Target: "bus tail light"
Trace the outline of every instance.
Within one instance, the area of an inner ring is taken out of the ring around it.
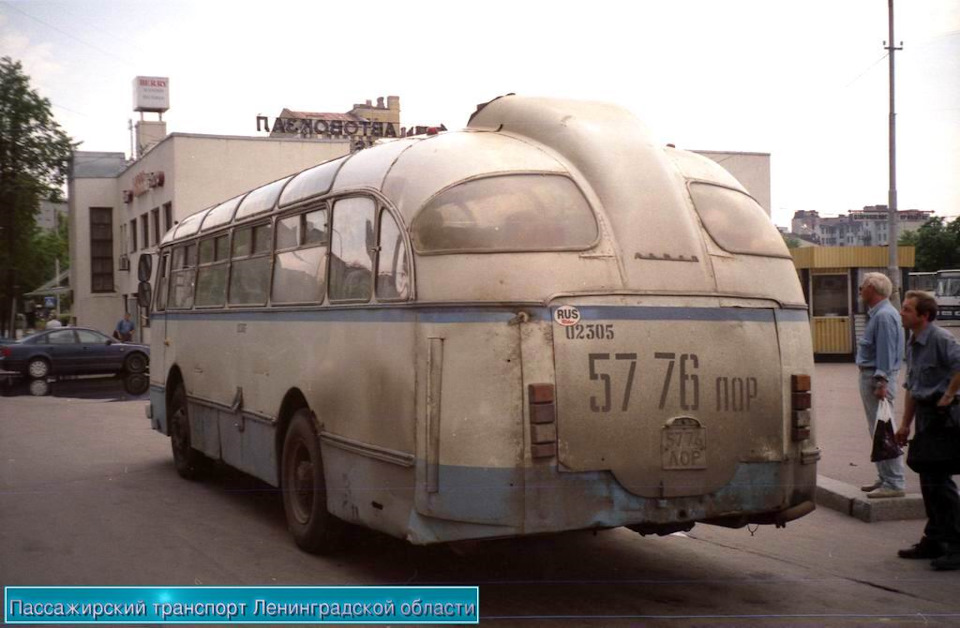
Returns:
[[[557,446],[556,412],[555,407],[555,389],[553,384],[543,383],[528,385],[529,413],[531,425],[531,454],[534,459],[551,458],[556,456]]]
[[[797,442],[807,440],[811,435],[812,398],[811,393],[811,375],[796,375],[791,375],[791,404],[792,426],[792,441]]]

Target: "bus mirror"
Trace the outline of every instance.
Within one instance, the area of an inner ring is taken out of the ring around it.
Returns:
[[[141,308],[148,309],[150,305],[152,289],[150,283],[146,281],[141,281],[138,286],[137,299],[138,304]],[[144,267],[141,263],[141,269]]]
[[[152,257],[148,252],[140,255],[138,263],[138,280],[141,282],[147,282],[150,280],[152,272]]]

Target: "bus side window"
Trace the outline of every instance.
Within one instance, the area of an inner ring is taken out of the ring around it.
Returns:
[[[282,219],[277,222],[277,251],[275,258],[271,299],[272,303],[318,303],[322,301],[325,290],[327,241],[326,210],[322,209]]]
[[[269,288],[272,245],[272,225],[267,223],[235,230],[232,255],[232,269],[230,275],[229,296],[229,305],[265,305]]]
[[[200,264],[198,271],[195,306],[223,306],[226,299],[226,285],[229,257],[227,253],[229,249],[229,235],[221,235],[214,238],[208,238],[201,241],[199,250]]]
[[[168,266],[170,257],[168,253],[164,253],[161,258],[157,274],[157,278],[155,310],[162,311],[166,309],[167,289],[167,285],[169,270]]]
[[[195,269],[196,255],[196,248],[193,244],[174,248],[174,261],[171,276],[171,291],[168,305],[169,309],[189,309],[193,307],[194,290],[196,275]]]
[[[380,215],[380,228],[379,251],[376,290],[378,300],[408,300],[410,292],[408,264],[406,249],[401,231],[393,217],[387,209],[382,209]]]
[[[330,242],[330,301],[366,301],[370,299],[372,290],[374,239],[375,203],[369,198],[354,197],[336,201],[333,213],[333,224]]]

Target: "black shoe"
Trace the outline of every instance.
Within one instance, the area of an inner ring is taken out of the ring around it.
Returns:
[[[960,552],[951,552],[943,555],[933,560],[931,564],[935,570],[956,570],[960,569]]]
[[[944,555],[944,551],[939,544],[925,538],[910,548],[898,551],[898,557],[906,559],[937,559]]]

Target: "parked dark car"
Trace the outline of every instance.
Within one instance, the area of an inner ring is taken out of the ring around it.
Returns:
[[[143,373],[149,367],[149,346],[119,342],[98,331],[84,328],[68,327],[43,331],[13,343],[0,345],[0,370],[19,372],[34,378],[42,378],[52,374],[109,373],[121,372],[132,373]]]

